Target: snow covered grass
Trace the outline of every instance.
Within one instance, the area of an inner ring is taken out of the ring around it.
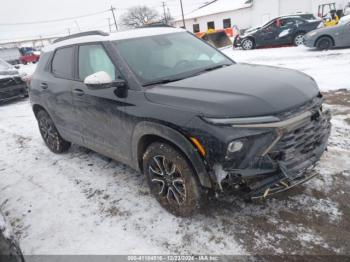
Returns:
[[[287,47],[283,48],[278,48],[262,49],[247,51],[229,48],[224,49],[223,52],[238,62],[245,63],[261,64],[289,68],[299,70],[313,77],[317,82],[321,90],[325,91],[341,89],[350,89],[350,48],[346,49],[338,49],[326,51],[320,51],[303,47]]]
[[[34,116],[27,99],[0,106],[0,205],[19,240],[25,254],[221,254],[349,254],[350,246],[350,221],[348,200],[350,196],[350,126],[346,119],[350,118],[350,107],[334,103],[327,106],[334,112],[333,125],[329,148],[316,168],[320,176],[293,191],[262,203],[246,203],[238,199],[232,202],[212,201],[204,213],[188,219],[175,218],[163,210],[149,194],[146,182],[142,175],[121,164],[78,146],[73,146],[67,154],[55,155],[48,150],[40,136]],[[257,50],[249,52],[228,50],[224,51],[238,61],[273,65],[299,69],[314,76],[324,90],[349,87],[350,50],[337,50],[326,52],[309,51],[302,48],[282,48],[276,49]],[[341,98],[347,94],[339,92]]]

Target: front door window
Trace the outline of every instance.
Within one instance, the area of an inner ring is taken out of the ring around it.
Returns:
[[[102,45],[98,44],[92,45],[84,45],[79,47],[79,80],[84,81],[86,77],[92,74],[102,71],[108,73],[112,80],[116,80],[116,71],[115,67]]]

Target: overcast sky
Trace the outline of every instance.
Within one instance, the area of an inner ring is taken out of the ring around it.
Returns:
[[[116,9],[118,18],[127,8],[138,5],[145,5],[156,9],[162,13],[162,1],[166,3],[171,13],[175,17],[180,16],[181,12],[179,0],[147,0],[142,1],[134,0],[33,0],[29,1],[25,0],[1,0],[0,17],[0,41],[18,39],[37,38],[39,35],[46,36],[68,33],[68,27],[72,34],[78,32],[79,30],[84,31],[92,29],[99,29],[108,31],[108,18],[112,18],[111,12],[107,12],[93,16],[52,23],[42,24],[33,24],[10,26],[5,24],[27,23],[39,21],[52,20],[70,17],[74,17],[98,12],[106,10],[113,5]],[[196,8],[208,0],[183,0],[185,14]]]

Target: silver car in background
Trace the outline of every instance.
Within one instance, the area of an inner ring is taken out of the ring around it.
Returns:
[[[338,25],[331,27],[325,27],[308,33],[305,36],[304,44],[308,47],[314,48],[315,47],[320,50],[327,50],[336,47],[350,47],[350,15],[342,17]]]

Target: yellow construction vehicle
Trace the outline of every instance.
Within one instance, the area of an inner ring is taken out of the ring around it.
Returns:
[[[210,29],[206,32],[202,32],[196,33],[196,36],[201,39],[205,41],[213,46],[217,48],[220,48],[228,46],[232,46],[232,42],[228,35],[229,33],[226,32],[226,30],[220,30]],[[230,31],[231,33],[233,32],[231,31]]]
[[[327,27],[329,27],[337,25],[339,23],[340,19],[343,15],[343,10],[337,10],[336,5],[336,3],[330,3],[326,4],[323,4],[319,5],[318,12],[319,17],[323,19],[324,21],[324,25]]]

